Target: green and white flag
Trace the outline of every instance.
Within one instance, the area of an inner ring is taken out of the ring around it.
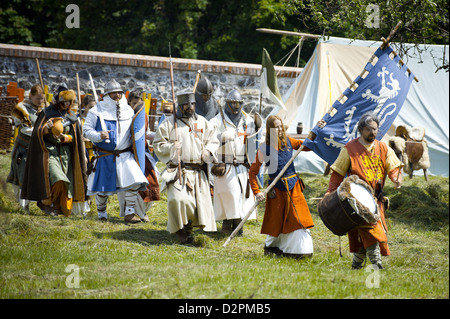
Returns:
[[[275,70],[267,50],[263,48],[262,61],[261,84],[261,92],[263,95],[274,103],[278,105],[285,110],[287,110],[282,100],[281,95],[279,91]]]

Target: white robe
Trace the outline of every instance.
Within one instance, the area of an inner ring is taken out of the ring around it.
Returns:
[[[248,175],[249,169],[243,165],[236,166],[229,164],[224,176],[214,176],[214,208],[216,220],[243,219],[255,202],[255,198],[248,182],[249,177]],[[223,133],[228,129],[235,131],[236,135],[234,140],[226,142],[223,146],[218,149],[217,159],[222,162],[222,154],[226,154],[225,161],[229,163],[235,158],[237,162],[244,163],[246,156],[245,134],[250,135],[256,133],[255,124],[252,118],[244,113],[236,127],[224,112],[225,127],[220,113],[209,122],[216,127],[219,142]],[[248,219],[256,219],[256,211],[255,209]],[[246,198],[247,186],[250,197]]]
[[[139,185],[147,185],[148,182],[140,167],[136,161],[132,152],[125,152],[120,154],[115,160],[116,166],[116,181],[111,181],[111,183],[116,183],[117,191],[121,191],[129,189],[135,188]],[[117,121],[116,104],[108,95],[99,104],[90,109],[86,117],[83,127],[84,136],[94,143],[98,143],[102,141],[100,137],[100,132],[96,130],[97,121],[99,113],[99,106],[104,120],[113,121]],[[116,131],[117,143],[115,150],[123,150],[132,146],[131,125],[134,114],[133,110],[128,104],[126,99],[123,95],[120,104],[120,119],[118,124],[120,124],[120,133]],[[93,195],[99,192],[91,192],[95,171],[88,176],[88,195]],[[107,193],[103,195],[112,195],[112,193]]]
[[[183,228],[191,220],[192,226],[201,227],[205,231],[217,231],[208,179],[204,171],[199,171],[182,169],[182,173],[181,184],[177,174],[178,168],[166,168],[161,174],[161,191],[167,188],[168,221],[167,229],[171,234]],[[208,150],[211,154],[215,154],[218,146],[218,140],[214,129],[204,117],[197,115],[197,119],[189,118],[177,119],[177,126],[178,139],[182,144],[180,157],[183,163],[188,164],[202,164],[201,154],[203,150]],[[169,116],[158,126],[153,143],[153,148],[159,160],[167,165],[176,162],[176,153],[173,147],[175,140],[175,132],[173,122],[173,116]]]
[[[313,254],[313,246],[312,237],[309,229],[302,228],[286,234],[281,233],[279,236],[275,237],[267,235],[265,242],[265,247],[276,247],[280,249],[283,253],[294,254]]]

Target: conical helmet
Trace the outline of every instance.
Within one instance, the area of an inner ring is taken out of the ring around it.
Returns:
[[[105,87],[105,91],[104,94],[108,94],[114,92],[122,92],[123,94],[123,91],[119,83],[114,79],[112,79],[107,83]]]
[[[206,78],[201,78],[198,83],[196,90],[196,92],[202,95],[211,95],[213,91],[213,86],[211,82],[205,77]]]

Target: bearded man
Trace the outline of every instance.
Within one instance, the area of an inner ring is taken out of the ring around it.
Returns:
[[[171,234],[175,234],[176,239],[183,244],[193,241],[192,233],[193,227],[198,227],[208,232],[217,230],[216,225],[208,180],[205,167],[212,162],[219,143],[213,126],[202,116],[195,113],[195,98],[193,93],[182,93],[177,95],[176,122],[175,126],[173,116],[169,116],[158,126],[153,143],[154,151],[160,161],[166,164],[166,168],[161,175],[161,190],[167,189],[168,222],[167,229]]]
[[[142,221],[136,215],[135,208],[138,192],[146,189],[148,182],[143,172],[143,162],[139,164],[138,152],[146,152],[142,144],[142,150],[138,149],[136,142],[138,134],[145,135],[145,118],[139,118],[145,115],[143,107],[133,110],[129,105],[120,84],[113,79],[106,84],[104,99],[99,102],[88,112],[83,128],[85,137],[92,142],[97,153],[94,157],[93,168],[88,178],[88,195],[96,195],[96,202],[99,220],[107,220],[108,216],[106,209],[108,196],[118,192],[125,192],[124,218],[126,223],[137,223]]]
[[[345,176],[356,175],[372,187],[378,199],[378,205],[381,217],[375,225],[368,224],[356,228],[348,232],[349,244],[349,249],[353,254],[352,269],[361,269],[367,255],[372,264],[380,270],[382,266],[381,256],[389,256],[390,252],[388,244],[386,223],[382,192],[387,175],[392,180],[395,188],[399,188],[402,180],[401,169],[401,163],[393,150],[383,142],[376,140],[380,121],[378,117],[370,112],[363,115],[358,122],[357,129],[360,134],[359,138],[354,139],[346,144],[342,149],[337,159],[331,166],[332,172],[329,183],[329,186],[326,194],[330,193],[338,188]]]

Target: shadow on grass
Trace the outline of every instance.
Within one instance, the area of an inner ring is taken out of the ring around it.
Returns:
[[[165,230],[158,230],[134,228],[124,230],[109,232],[94,232],[95,236],[100,239],[104,238],[127,241],[137,243],[144,245],[170,245],[172,244],[177,245],[179,244],[174,235]],[[221,232],[205,232],[201,230],[194,230],[193,235],[193,242],[184,244],[183,245],[199,247],[206,247],[211,246],[211,241],[219,241],[229,236]]]
[[[125,230],[108,232],[94,232],[95,236],[100,239],[105,238],[132,242],[139,243],[143,245],[152,245],[171,244],[175,243],[175,242],[171,235],[167,231],[163,230],[157,230],[134,228],[130,228]]]

